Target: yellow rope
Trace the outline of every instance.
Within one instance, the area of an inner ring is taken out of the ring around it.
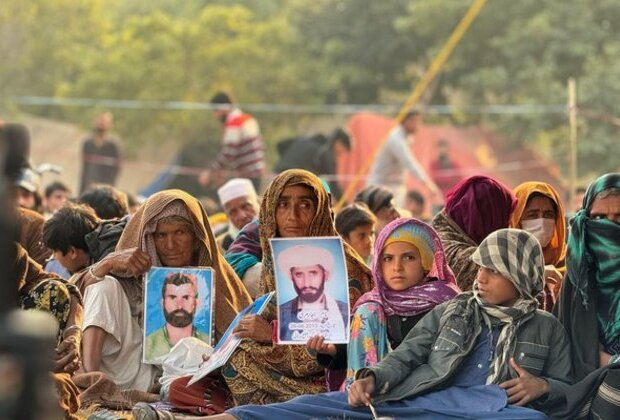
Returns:
[[[426,89],[442,68],[452,52],[464,35],[480,12],[487,0],[475,0],[452,33],[447,41],[433,61],[401,109],[393,124],[392,128],[401,123],[405,115],[415,106]],[[358,176],[353,179],[336,205],[334,210],[339,211],[352,195],[359,183],[362,174],[366,173],[387,140],[388,136],[387,133],[378,146],[365,162],[358,172]]]

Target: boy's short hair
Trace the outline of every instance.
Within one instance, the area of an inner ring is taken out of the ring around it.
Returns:
[[[336,231],[344,238],[348,237],[351,232],[360,226],[375,225],[377,220],[375,216],[365,204],[361,203],[354,203],[345,207],[336,215],[335,222]]]
[[[127,195],[123,192],[109,185],[95,185],[83,193],[79,198],[79,202],[88,205],[94,209],[98,217],[105,220],[125,217],[129,213],[129,209]]]
[[[61,208],[46,221],[43,227],[43,243],[52,250],[57,251],[61,251],[63,255],[67,253],[72,246],[89,253],[88,247],[85,241],[85,236],[95,230],[99,224],[99,220],[93,209],[85,205],[68,203]]]
[[[72,192],[71,191],[67,185],[60,181],[54,181],[46,186],[44,193],[46,199],[50,197],[55,191],[62,191],[68,193]]]

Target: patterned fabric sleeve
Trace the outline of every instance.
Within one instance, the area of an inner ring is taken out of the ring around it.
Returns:
[[[351,332],[350,341],[348,347],[347,361],[348,365],[346,378],[343,384],[343,390],[348,390],[349,386],[353,383],[355,372],[359,369],[376,365],[382,359],[389,353],[390,347],[387,335],[387,321],[383,310],[381,306],[373,302],[369,302],[358,307],[353,316],[351,323]]]
[[[51,278],[44,280],[31,289],[26,293],[20,294],[19,300],[20,308],[28,310],[34,309],[50,313],[58,321],[59,327],[59,340],[63,331],[67,325],[71,307],[71,296],[70,291],[66,284],[60,280]]]

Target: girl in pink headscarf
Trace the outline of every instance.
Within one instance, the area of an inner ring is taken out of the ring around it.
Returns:
[[[400,344],[412,327],[429,311],[437,305],[453,298],[459,291],[453,273],[446,264],[442,245],[440,239],[431,227],[416,219],[398,219],[388,224],[381,232],[375,244],[373,267],[374,288],[359,298],[354,307],[351,328],[350,342],[346,351],[344,346],[324,345],[322,338],[316,337],[310,340],[308,347],[319,352],[318,360],[330,369],[337,369],[346,365],[347,373],[343,387],[347,388],[353,382],[355,370],[374,365]]]

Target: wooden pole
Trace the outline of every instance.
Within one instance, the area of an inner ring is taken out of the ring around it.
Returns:
[[[568,102],[569,124],[569,139],[570,161],[569,197],[569,206],[572,207],[575,199],[575,192],[577,184],[578,171],[577,160],[577,116],[576,93],[576,83],[574,78],[569,78],[568,83]]]
[[[465,14],[454,30],[416,86],[397,116],[392,128],[401,123],[406,114],[411,111],[427,88],[441,70],[451,54],[463,37],[488,0],[474,0]],[[372,152],[358,171],[357,177],[355,177],[345,190],[341,198],[335,206],[335,211],[338,212],[353,195],[363,175],[367,173],[379,152],[387,140],[388,135],[386,134],[376,149]]]

